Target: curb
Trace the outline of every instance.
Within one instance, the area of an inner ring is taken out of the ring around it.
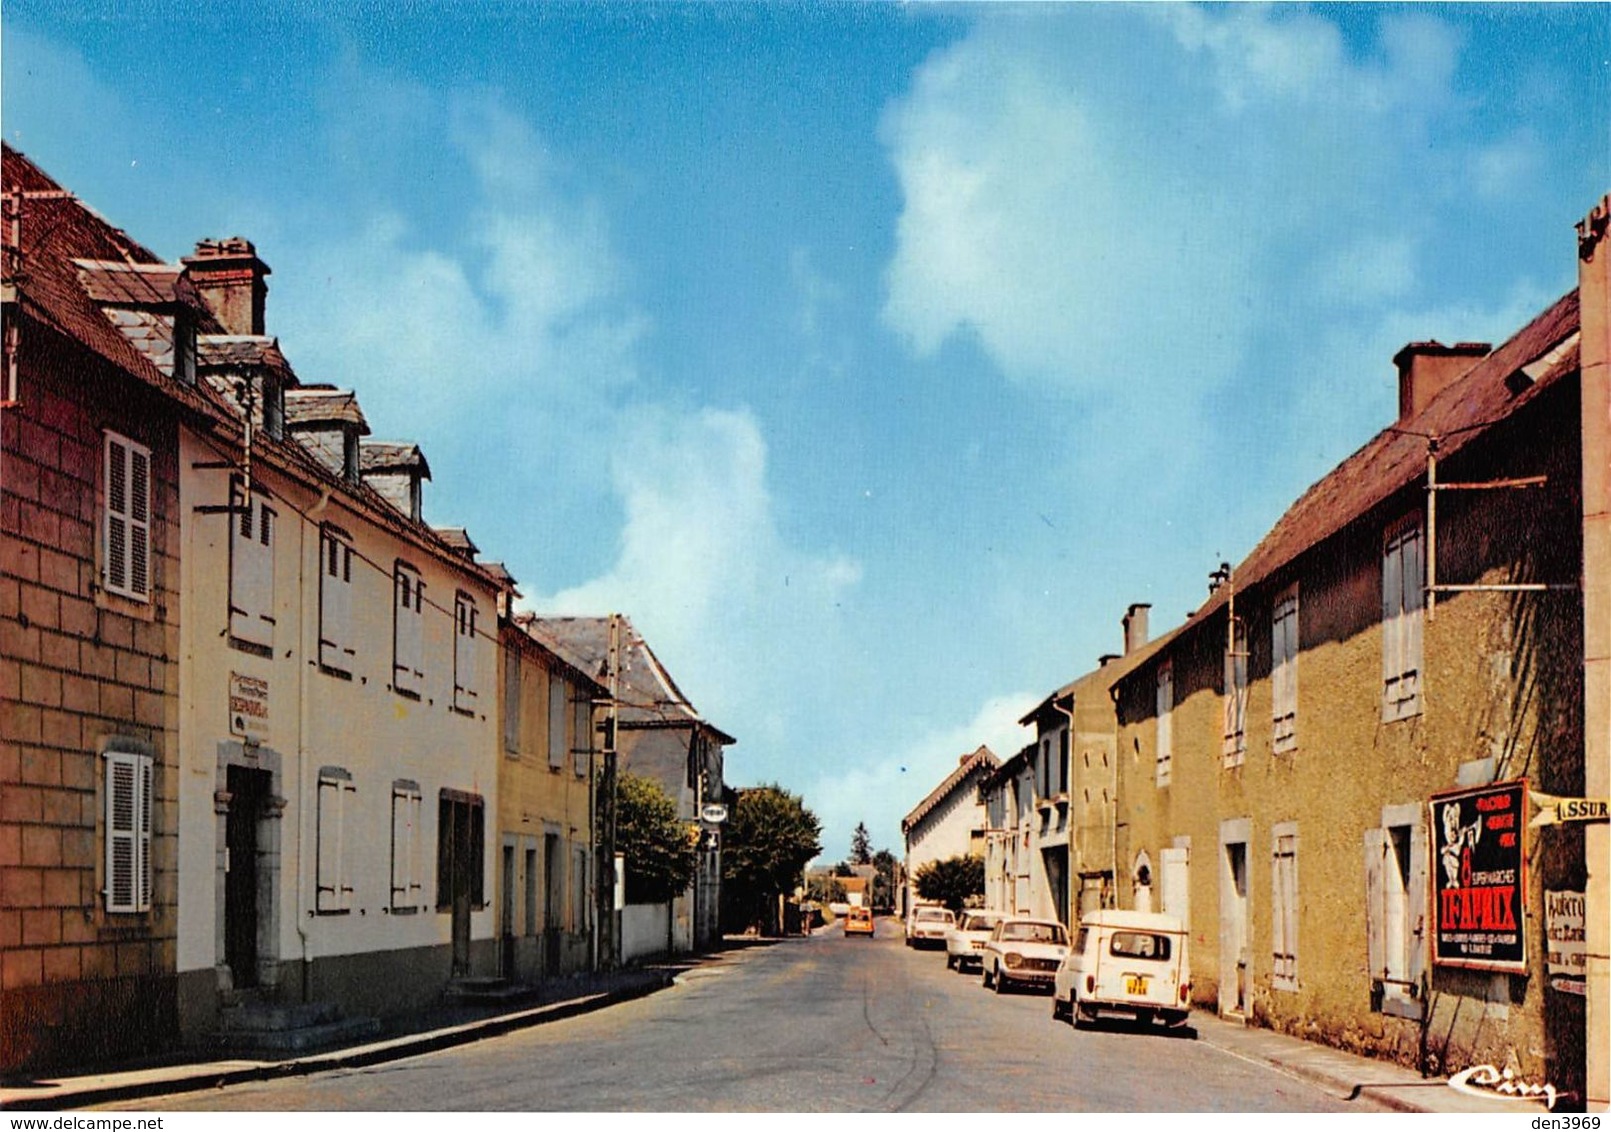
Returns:
[[[121,1100],[191,1092],[231,1085],[309,1075],[336,1069],[360,1068],[449,1048],[554,1021],[562,1020],[647,996],[672,986],[676,975],[662,971],[636,985],[583,996],[445,1028],[278,1062],[258,1062],[214,1072],[201,1072],[201,1065],[172,1078],[107,1083],[78,1089],[65,1088],[45,1096],[7,1098],[3,1107],[8,1111],[53,1111]]]

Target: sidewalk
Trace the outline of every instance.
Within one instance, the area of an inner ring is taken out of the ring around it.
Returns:
[[[1418,1072],[1393,1063],[1362,1057],[1266,1029],[1239,1025],[1205,1012],[1194,1012],[1191,1020],[1200,1041],[1233,1056],[1264,1065],[1304,1081],[1337,1098],[1348,1101],[1363,1098],[1396,1111],[1460,1114],[1489,1113],[1531,1117],[1547,1112],[1543,1104],[1472,1096],[1453,1089],[1444,1078],[1422,1078]]]
[[[58,1076],[0,1086],[0,1111],[60,1110],[283,1077],[305,1075],[340,1068],[355,1068],[409,1057],[577,1015],[648,995],[671,985],[678,975],[708,957],[684,956],[661,964],[559,980],[534,992],[528,1004],[520,1008],[447,1004],[404,1018],[386,1020],[383,1037],[363,1044],[275,1060],[170,1061],[166,1063],[77,1076]]]

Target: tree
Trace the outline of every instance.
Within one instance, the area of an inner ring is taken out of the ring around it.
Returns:
[[[799,798],[775,784],[740,790],[725,827],[722,856],[724,920],[730,930],[740,930],[756,924],[775,929],[777,896],[792,893],[801,883],[805,865],[820,853],[820,822]]]
[[[874,907],[879,909],[894,908],[895,896],[898,886],[896,879],[898,863],[894,855],[888,849],[880,849],[873,856],[871,862],[876,870],[872,885],[872,902]]]
[[[629,903],[659,903],[669,900],[686,889],[693,877],[696,864],[696,844],[689,830],[696,829],[678,818],[676,803],[656,780],[637,775],[621,774],[616,787],[616,851],[625,857],[626,899]]]
[[[856,874],[849,863],[842,861],[834,865],[833,875],[842,878],[855,876]]]
[[[940,903],[959,915],[969,897],[982,895],[984,890],[984,863],[981,858],[964,855],[930,862],[919,868],[914,879],[917,893],[922,899]]]
[[[861,865],[872,863],[871,837],[864,823],[860,821],[853,832],[850,860],[852,864]]]

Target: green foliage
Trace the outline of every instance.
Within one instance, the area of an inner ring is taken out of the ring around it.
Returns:
[[[847,897],[844,887],[835,877],[811,877],[807,884],[807,898],[822,904],[829,904],[845,901]]]
[[[850,864],[842,861],[835,865],[833,875],[837,877],[851,877],[856,875]]]
[[[893,908],[897,887],[896,876],[898,863],[893,853],[886,849],[880,849],[872,857],[871,862],[877,871],[872,881],[872,903],[875,908]]]
[[[981,858],[964,855],[930,862],[919,868],[914,878],[917,893],[922,899],[940,903],[959,915],[968,897],[982,895],[984,891],[984,863]]]
[[[853,832],[850,863],[857,865],[865,865],[873,862],[870,834],[864,823],[860,821]]]
[[[731,931],[757,924],[772,925],[778,895],[791,894],[801,883],[805,865],[820,852],[820,821],[804,805],[800,798],[774,784],[739,791],[724,830],[722,855],[724,920]]]
[[[692,880],[696,866],[696,847],[688,824],[678,818],[676,803],[656,780],[632,774],[619,775],[616,794],[616,852],[625,855],[626,899],[629,903],[661,903],[684,891]]]

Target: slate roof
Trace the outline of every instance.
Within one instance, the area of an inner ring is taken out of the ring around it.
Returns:
[[[479,547],[472,541],[465,528],[459,527],[437,527],[432,529],[437,538],[456,554],[466,557],[472,558],[479,553]]]
[[[431,480],[430,468],[422,451],[417,444],[406,442],[394,442],[363,440],[360,444],[360,471],[365,474],[384,474],[388,472],[418,471],[422,479]]]
[[[266,336],[206,334],[198,336],[196,344],[198,369],[266,368],[275,372],[288,390],[296,388],[299,383],[276,338]]]
[[[165,262],[145,263],[75,259],[82,285],[91,299],[98,303],[134,307],[158,307],[182,305],[203,313],[207,309],[181,269]]]
[[[129,273],[130,286],[139,287],[138,279],[148,278],[144,267],[161,268],[160,258],[89,209],[8,143],[0,147],[0,174],[7,193],[24,193],[20,249],[12,244],[10,225],[0,226],[5,244],[5,281],[24,313],[74,340],[140,382],[159,390],[188,409],[209,414],[225,410],[208,393],[167,376],[122,333],[88,292],[78,261],[140,265]]]
[[[1425,479],[1428,436],[1438,438],[1438,456],[1441,461],[1480,439],[1489,429],[1515,415],[1578,368],[1579,295],[1575,289],[1556,301],[1498,348],[1455,379],[1414,416],[1382,430],[1297,499],[1234,572],[1236,590],[1243,593],[1406,488]],[[1201,624],[1228,601],[1229,587],[1221,587],[1174,632],[1147,646],[1153,656],[1161,645]]]
[[[903,834],[907,833],[950,795],[965,783],[972,774],[982,770],[986,772],[993,771],[1001,764],[987,746],[982,745],[974,751],[961,759],[956,769],[921,801],[902,821]]]
[[[357,426],[360,436],[367,436],[370,430],[358,404],[354,391],[321,384],[304,386],[285,392],[285,420],[288,427],[306,426],[322,424],[352,424]]]
[[[644,729],[660,727],[697,727],[706,730],[724,745],[737,741],[702,718],[628,619],[622,616],[620,633],[621,671],[618,686],[620,726]],[[533,617],[527,631],[567,661],[601,681],[607,679],[609,617]]]

